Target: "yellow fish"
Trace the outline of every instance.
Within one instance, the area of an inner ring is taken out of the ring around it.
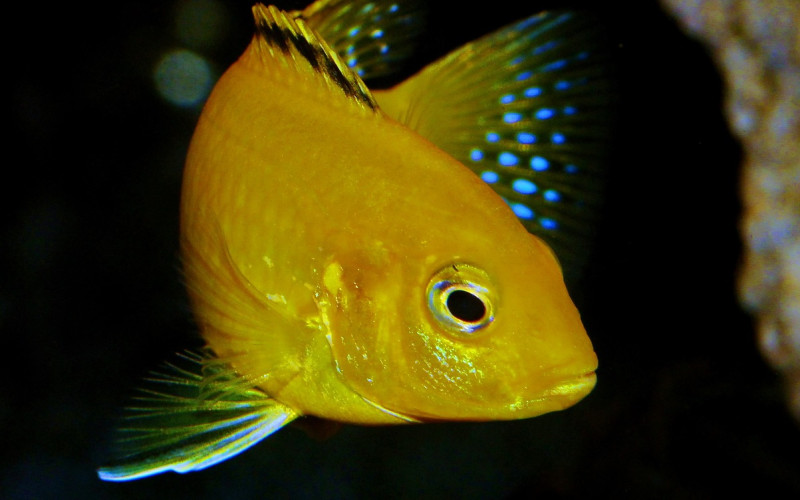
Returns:
[[[569,295],[553,250],[531,231],[546,236],[569,264],[586,199],[592,197],[591,175],[601,137],[605,81],[591,50],[595,36],[584,18],[571,12],[542,13],[465,46],[389,91],[371,93],[360,78],[387,74],[406,55],[419,28],[419,2],[318,1],[301,12],[284,12],[272,6],[253,6],[257,32],[242,57],[220,78],[200,117],[186,160],[181,207],[182,254],[187,287],[207,350],[186,353],[151,376],[125,417],[117,460],[98,471],[103,480],[124,481],[163,472],[199,470],[233,456],[303,415],[356,424],[395,424],[443,420],[480,421],[528,418],[571,406],[593,390],[597,357]]]

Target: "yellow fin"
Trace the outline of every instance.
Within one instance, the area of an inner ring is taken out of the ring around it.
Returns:
[[[542,13],[510,25],[460,48],[389,91],[374,93],[383,111],[414,129],[474,171],[506,201],[527,229],[547,242],[561,261],[568,282],[579,274],[590,249],[600,201],[612,119],[613,99],[609,47],[597,22],[586,14],[561,11]]]
[[[425,9],[422,0],[389,1],[385,0],[318,0],[297,15],[305,19],[361,78],[373,78],[387,76],[399,70],[402,62],[412,54],[424,26]]]
[[[126,408],[122,427],[118,428],[117,453],[113,464],[97,469],[100,479],[111,481],[126,481],[154,475],[165,471],[186,472],[204,469],[240,453],[295,419],[298,415],[294,410],[271,398],[262,391],[240,383],[238,374],[230,367],[217,361],[208,350],[181,354],[175,363],[169,363],[146,379],[146,385],[140,389],[134,406]]]
[[[341,92],[344,96],[367,110],[377,111],[377,104],[369,90],[363,82],[304,20],[282,11],[273,6],[266,6],[257,3],[252,9],[256,26],[256,33],[253,46],[262,58],[290,67],[299,73],[309,75],[324,82],[332,90]]]

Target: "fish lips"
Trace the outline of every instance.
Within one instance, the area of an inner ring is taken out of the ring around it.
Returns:
[[[597,380],[595,370],[566,377],[559,377],[561,381],[543,391],[538,391],[533,397],[529,394],[514,396],[508,389],[502,390],[509,396],[501,398],[506,401],[500,404],[481,402],[466,402],[459,406],[460,411],[449,410],[446,415],[437,415],[422,411],[414,410],[403,412],[386,408],[372,401],[367,401],[372,405],[407,422],[485,421],[504,420],[515,420],[531,418],[547,413],[562,410],[574,405],[588,395],[594,388]]]

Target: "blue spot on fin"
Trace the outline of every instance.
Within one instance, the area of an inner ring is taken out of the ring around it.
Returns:
[[[371,0],[354,0],[347,2],[315,2],[301,12],[292,12],[296,16],[300,16],[344,59],[353,61],[351,65],[358,75],[365,79],[388,76],[400,69],[402,62],[410,57],[414,51],[424,27],[425,9],[424,1],[418,0],[406,0],[395,2]]]
[[[517,22],[461,47],[400,85],[404,105],[393,102],[392,116],[402,121],[409,119],[408,109],[414,109],[413,122],[406,123],[488,181],[491,188],[504,198],[526,228],[547,242],[558,256],[568,280],[579,276],[591,248],[601,199],[615,103],[609,55],[614,45],[605,42],[604,31],[591,14],[568,11],[549,11]],[[411,106],[420,102],[435,102],[431,109]]]

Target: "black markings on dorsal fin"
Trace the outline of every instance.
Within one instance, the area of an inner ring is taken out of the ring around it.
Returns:
[[[256,25],[256,43],[264,44],[271,54],[276,50],[283,54],[287,60],[297,64],[305,61],[313,71],[319,73],[330,86],[340,90],[349,98],[365,108],[374,111],[379,107],[364,83],[314,31],[298,16],[294,17],[272,6],[257,4],[252,8]]]

